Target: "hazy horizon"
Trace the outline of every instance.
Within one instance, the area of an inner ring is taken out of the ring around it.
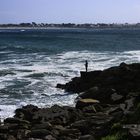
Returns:
[[[58,24],[63,23],[74,23],[76,24],[93,23],[136,23],[140,22],[140,1],[138,0],[116,0],[118,1],[108,0],[104,1],[104,0],[72,0],[40,0],[26,0],[22,1],[16,0],[9,1],[11,0],[0,0],[0,24],[16,23],[16,24],[24,22],[27,23],[27,22],[46,23],[54,23]]]

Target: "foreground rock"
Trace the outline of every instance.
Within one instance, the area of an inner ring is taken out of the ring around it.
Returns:
[[[23,107],[16,110],[14,118],[9,118],[5,119],[3,124],[0,124],[0,140],[100,140],[104,140],[111,139],[118,140],[122,139],[125,140],[140,139],[140,126],[139,128],[140,120],[140,64],[132,64],[128,65],[123,62],[120,66],[107,69],[103,71],[95,71],[86,73],[81,71],[81,77],[77,77],[72,79],[72,81],[64,85],[59,84],[58,86],[68,91],[78,92],[79,94],[75,107],[62,106],[55,105],[50,108],[38,108],[37,106],[29,105]]]
[[[56,105],[50,108],[42,108],[42,109],[32,105],[29,105],[15,111],[16,113],[14,118],[8,118],[4,120],[4,124],[0,126],[0,139],[5,140],[9,139],[10,140],[14,139],[17,140],[31,140],[31,139],[35,140],[39,139],[46,140],[77,140],[92,139],[99,138],[108,134],[109,130],[109,127],[114,120],[113,116],[110,115],[104,112],[99,112],[102,110],[97,110],[95,106],[94,109],[92,105],[99,104],[99,102],[93,100],[89,100],[87,101],[91,103],[86,106],[82,106],[79,110],[73,107],[61,107]],[[94,102],[96,104],[90,104]]]

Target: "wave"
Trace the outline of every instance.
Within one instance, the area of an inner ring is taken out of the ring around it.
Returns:
[[[15,108],[28,104],[38,105],[39,107],[50,106],[54,104],[65,105],[74,105],[74,101],[77,95],[73,94],[65,93],[65,91],[55,88],[57,83],[65,83],[69,81],[74,77],[80,75],[80,71],[85,71],[85,60],[88,60],[89,65],[88,69],[89,71],[96,70],[100,70],[105,69],[112,66],[118,65],[122,62],[131,63],[140,62],[140,39],[140,30],[136,31],[132,31],[118,30],[96,30],[92,31],[82,30],[72,30],[66,31],[61,30],[29,31],[27,30],[23,32],[16,30],[5,32],[1,32],[0,35],[0,99],[0,109],[3,109],[0,112],[1,118],[7,117],[12,114]],[[8,106],[12,110],[8,111]]]

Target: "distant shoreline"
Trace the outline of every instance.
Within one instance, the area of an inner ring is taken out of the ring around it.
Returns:
[[[63,30],[74,29],[72,30],[81,29],[87,29],[92,30],[96,29],[94,30],[101,29],[140,29],[140,27],[98,27],[90,28],[86,27],[88,28],[84,27],[0,27],[0,30],[46,30],[44,29],[48,30],[46,29],[54,30],[58,30],[65,29]]]
[[[18,30],[22,29],[20,30],[24,29],[22,30],[26,29],[24,30],[29,29],[40,29],[38,30],[45,29],[80,29],[78,28],[63,27],[0,27],[0,29],[6,29],[4,30],[8,29],[12,29],[10,30],[15,29],[20,29]],[[82,29],[82,28],[81,27],[81,29]],[[83,27],[83,29],[84,29],[84,28]]]

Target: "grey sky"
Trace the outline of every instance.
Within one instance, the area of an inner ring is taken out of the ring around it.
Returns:
[[[76,23],[99,23],[97,22],[103,23],[101,22],[108,23],[126,23],[124,22],[133,23],[140,22],[140,0],[0,0],[0,23],[14,23],[27,22],[31,22],[33,21],[39,23],[43,22],[48,23],[69,23],[67,22]]]

